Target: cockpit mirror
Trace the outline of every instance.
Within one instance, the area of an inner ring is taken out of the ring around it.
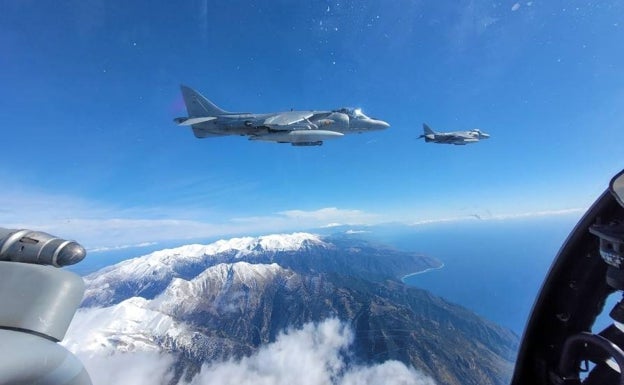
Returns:
[[[613,177],[609,185],[609,189],[619,204],[624,207],[624,170]]]

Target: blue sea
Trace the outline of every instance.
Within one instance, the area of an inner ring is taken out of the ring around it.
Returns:
[[[544,279],[560,247],[579,219],[581,214],[525,219],[491,220],[486,221],[470,220],[460,222],[425,225],[411,228],[388,229],[369,236],[406,251],[414,251],[437,258],[444,263],[444,267],[404,278],[406,284],[425,289],[450,301],[461,305],[494,322],[510,329],[520,336],[523,331],[534,301]]]

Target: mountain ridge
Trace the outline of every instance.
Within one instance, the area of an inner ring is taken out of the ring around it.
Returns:
[[[107,267],[85,277],[86,290],[82,306],[99,306],[115,304],[126,298],[137,296],[151,299],[163,291],[171,280],[175,278],[191,279],[209,267],[221,263],[231,263],[244,260],[250,263],[270,264],[275,263],[298,272],[307,273],[336,272],[351,276],[356,276],[375,281],[386,279],[400,279],[407,274],[433,267],[440,267],[441,263],[433,258],[386,248],[375,247],[364,241],[354,238],[353,244],[346,238],[334,238],[299,232],[291,234],[275,234],[259,237],[233,238],[229,240],[220,240],[207,245],[195,244],[157,251]]]

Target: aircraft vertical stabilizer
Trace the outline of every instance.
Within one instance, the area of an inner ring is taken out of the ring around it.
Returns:
[[[186,106],[189,117],[211,117],[228,113],[215,105],[196,91],[186,86],[181,85],[181,89]]]
[[[423,130],[425,135],[428,135],[435,134],[435,133],[425,122],[423,125]]]

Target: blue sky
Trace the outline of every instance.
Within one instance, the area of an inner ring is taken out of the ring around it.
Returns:
[[[256,1],[191,1],[183,3],[136,1],[129,4],[80,0],[57,2],[5,2],[0,19],[0,119],[3,125],[1,176],[5,188],[0,193],[0,225],[34,227],[83,241],[89,248],[224,234],[289,230],[338,223],[412,222],[477,215],[491,217],[586,208],[606,186],[611,175],[624,167],[621,142],[624,137],[624,6],[621,2],[473,1],[442,2],[410,1]],[[171,119],[186,114],[178,87],[180,83],[192,86],[225,110],[258,112],[360,106],[368,115],[388,121],[392,127],[386,131],[346,137],[311,148],[252,142],[240,137],[197,140],[187,128],[177,127]],[[491,140],[466,147],[426,144],[417,140],[423,121],[442,131],[479,127],[492,135]]]

